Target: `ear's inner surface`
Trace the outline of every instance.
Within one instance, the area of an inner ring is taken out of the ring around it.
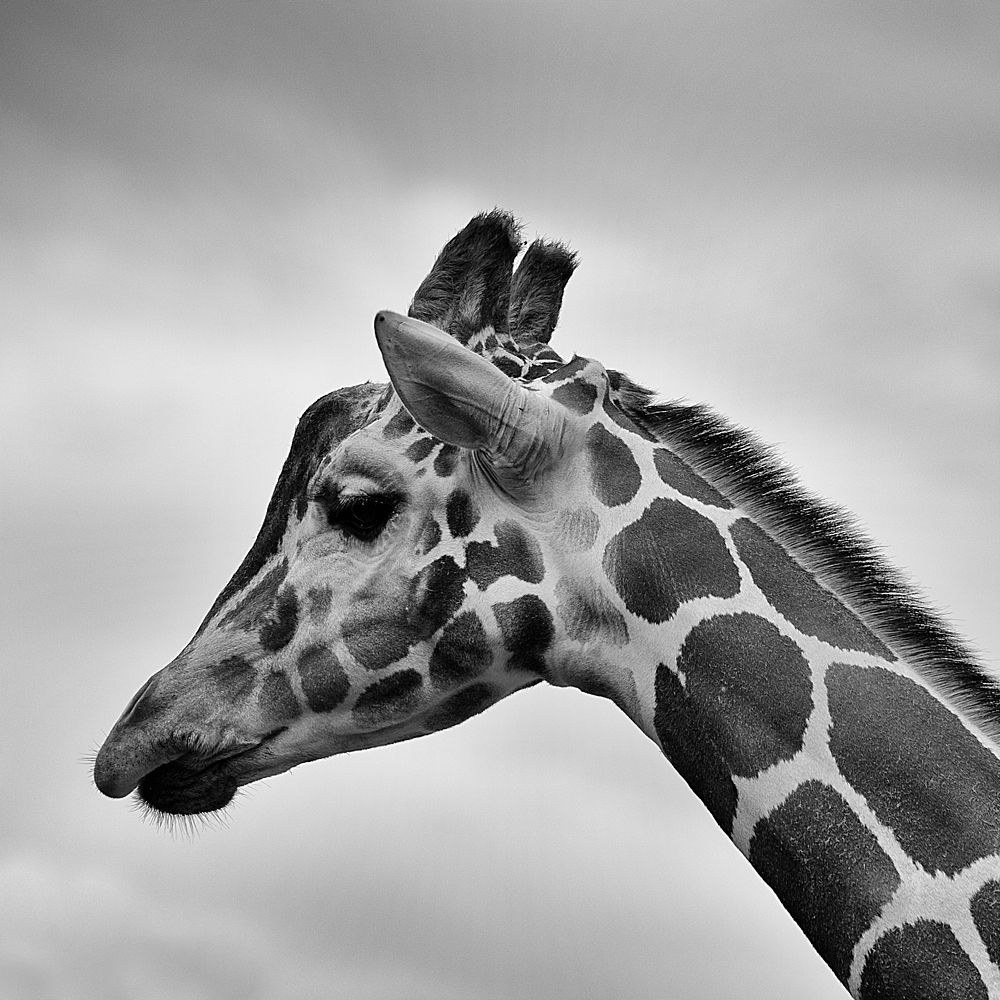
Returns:
[[[391,381],[402,402],[416,422],[445,442],[477,451],[501,480],[518,480],[538,473],[553,442],[562,442],[564,419],[550,400],[519,385],[490,362],[427,323],[384,310],[375,317],[375,334]]]

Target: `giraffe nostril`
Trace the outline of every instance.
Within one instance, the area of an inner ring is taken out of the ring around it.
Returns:
[[[129,702],[122,714],[121,718],[126,718],[132,711],[143,696],[155,681],[157,675],[153,674],[142,686],[135,694]]]
[[[123,798],[133,791],[144,776],[162,764],[180,755],[180,751],[157,752],[149,741],[140,742],[134,735],[120,734],[113,730],[98,752],[94,765],[93,778],[96,786],[105,795],[112,798]]]

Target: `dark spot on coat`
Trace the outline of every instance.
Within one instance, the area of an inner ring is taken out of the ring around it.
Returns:
[[[845,778],[864,797],[880,821],[892,829],[904,850],[925,869],[953,875],[979,858],[1000,851],[1000,761],[978,741],[952,713],[920,685],[887,669],[833,663],[826,674],[831,720],[830,749]]]
[[[560,365],[556,362],[550,362],[538,363],[536,362],[529,365],[522,375],[522,380],[533,382],[542,379]]]
[[[259,627],[266,612],[271,609],[277,597],[278,592],[288,572],[288,561],[284,557],[244,593],[237,604],[219,619],[218,626],[238,628],[244,631],[254,631]]]
[[[661,480],[667,485],[688,496],[707,504],[729,509],[733,506],[723,495],[698,474],[693,471],[689,465],[672,452],[665,448],[655,448],[654,453],[654,463]]]
[[[506,375],[512,379],[520,377],[524,367],[523,363],[507,355],[495,355],[492,360],[495,366]]]
[[[475,581],[480,590],[485,590],[501,577],[510,575],[531,583],[539,583],[543,579],[544,571],[542,552],[537,542],[514,521],[506,520],[498,523],[495,528],[496,544],[489,542],[471,542],[465,546],[466,570],[469,577]]]
[[[597,387],[593,384],[582,379],[575,379],[561,384],[552,392],[551,398],[564,406],[572,412],[582,415],[586,415],[592,411],[597,397]]]
[[[288,677],[284,671],[270,671],[265,678],[258,699],[259,710],[265,720],[278,722],[297,717],[301,714],[301,708],[295,696]]]
[[[605,549],[602,566],[629,611],[651,622],[660,623],[670,618],[682,603],[696,597],[707,596],[730,597],[738,592],[740,584],[739,574],[720,534],[712,521],[677,501],[658,498],[649,505],[638,520],[628,525],[609,541]]]
[[[612,507],[626,503],[635,496],[641,485],[641,473],[632,452],[624,441],[612,434],[601,423],[595,423],[588,431],[585,442],[592,491],[605,506]]]
[[[975,925],[985,945],[991,960],[995,965],[1000,966],[1000,882],[994,879],[985,883],[972,898],[970,908]]]
[[[308,647],[299,655],[297,668],[303,691],[310,709],[315,712],[329,712],[342,703],[346,697],[350,688],[349,678],[335,654],[326,646],[319,644]]]
[[[332,601],[332,589],[327,585],[321,585],[309,589],[307,593],[310,620],[315,624],[323,623],[328,617]]]
[[[546,382],[562,382],[567,381],[572,378],[578,373],[584,370],[590,362],[590,359],[584,357],[576,356],[570,361],[563,365],[555,371],[545,376],[543,380]],[[542,357],[541,353],[537,356]]]
[[[628,640],[628,629],[623,617],[593,580],[585,578],[573,579],[564,576],[558,581],[555,590],[557,612],[570,638],[581,643],[600,641],[617,646],[624,645]]]
[[[678,659],[678,669],[685,678],[685,691],[690,708],[698,717],[700,728],[735,776],[752,777],[781,760],[791,759],[802,747],[804,732],[813,706],[810,667],[798,646],[766,620],[750,613],[714,615],[695,626],[684,640]]]
[[[430,638],[443,624],[454,616],[464,599],[463,586],[465,575],[451,556],[443,556],[428,565],[410,583],[394,589],[380,584],[368,587],[352,596],[352,608],[342,621],[341,632],[347,649],[359,664],[370,671],[382,669],[404,657],[413,644]]]
[[[449,529],[453,537],[460,538],[467,536],[475,527],[479,520],[480,515],[476,505],[467,491],[463,489],[457,489],[452,492],[447,501],[446,516]]]
[[[676,674],[665,664],[661,663],[657,668],[655,683],[655,703],[654,724],[663,752],[727,834],[731,834],[737,803],[737,791],[729,769],[703,729],[697,714],[688,703],[686,694]]]
[[[362,725],[371,726],[399,721],[413,711],[417,706],[423,681],[421,674],[415,669],[404,669],[374,682],[361,693],[353,709],[354,718]]]
[[[747,566],[755,582],[771,605],[799,630],[838,647],[866,652],[888,659],[895,659],[887,648],[834,594],[824,588],[768,535],[749,519],[743,518],[732,524],[730,532],[740,557]]]
[[[492,653],[483,626],[477,614],[472,611],[465,611],[445,626],[431,655],[429,667],[431,681],[438,688],[454,687],[478,676],[492,664]]]
[[[416,638],[413,623],[413,608],[407,604],[406,590],[381,593],[374,590],[365,590],[353,597],[350,609],[341,623],[341,634],[347,649],[359,665],[369,670],[380,670],[403,658]]]
[[[551,612],[537,595],[525,595],[510,602],[493,604],[493,611],[500,628],[505,648],[512,654],[508,662],[508,669],[529,671],[545,676],[546,672],[544,656],[551,643],[554,633]]]
[[[387,439],[395,439],[404,436],[414,429],[415,423],[411,416],[401,404],[396,412],[385,425],[383,432],[383,436]]]
[[[988,1000],[988,992],[978,971],[947,924],[926,920],[918,920],[889,930],[875,944],[868,956],[862,973],[859,994],[860,1000],[889,1000],[903,996],[908,1000]]]
[[[443,625],[454,616],[464,599],[463,585],[466,575],[451,556],[441,556],[419,573],[412,587],[412,601],[414,609],[414,627],[419,639],[428,639]]]
[[[207,667],[207,672],[223,700],[229,702],[235,702],[247,696],[255,685],[256,674],[248,661],[243,656],[231,656]]]
[[[427,554],[439,545],[442,537],[441,529],[436,520],[432,517],[428,517],[423,526],[417,543],[416,550],[419,554]]]
[[[591,548],[596,540],[600,525],[600,520],[595,512],[587,508],[559,510],[555,525],[553,538],[556,545],[564,552],[581,552]]]
[[[433,437],[427,436],[422,436],[412,443],[407,449],[405,453],[406,457],[415,462],[420,462],[428,456],[438,442]]]
[[[270,652],[279,650],[290,642],[295,633],[298,622],[298,601],[295,589],[286,586],[280,591],[274,608],[261,626],[259,633],[259,640],[262,647]]]
[[[446,478],[452,475],[456,466],[460,452],[460,449],[456,446],[445,443],[435,457],[433,464],[434,471],[439,477]]]
[[[855,944],[899,886],[901,880],[892,862],[879,845],[874,835],[864,827],[846,801],[833,788],[813,779],[798,787],[785,801],[757,824],[750,842],[749,859],[840,980],[847,983]],[[909,994],[892,992],[893,998]]]
[[[458,724],[483,711],[499,698],[499,693],[489,683],[477,682],[457,692],[446,699],[427,716],[426,723],[427,729],[433,731],[444,729]]]

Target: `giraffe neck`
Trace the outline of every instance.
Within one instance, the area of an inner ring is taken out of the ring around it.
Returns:
[[[1000,997],[1000,762],[988,742],[905,660],[897,657],[839,596],[808,572],[760,526],[665,448],[653,448],[653,461],[666,489],[605,545],[603,565],[623,603],[620,617],[630,636],[624,654],[616,658],[609,644],[583,668],[571,654],[555,664],[555,681],[612,697],[663,751],[799,924],[840,980],[858,997]],[[602,617],[605,639],[612,632],[617,613],[590,599],[591,617]],[[570,595],[556,593],[563,622],[573,622]]]

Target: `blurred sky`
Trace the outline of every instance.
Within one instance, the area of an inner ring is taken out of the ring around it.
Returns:
[[[847,506],[995,666],[997,662],[1000,318],[997,164],[1000,160],[1000,7],[993,3],[735,4],[669,2],[597,4],[56,3],[7,1],[0,8],[2,522],[2,804],[0,808],[0,995],[18,998],[560,998],[832,998],[844,995],[799,932],[651,744],[610,705],[571,691],[533,688],[446,734],[305,766],[243,794],[225,828],[173,837],[94,791],[85,762],[137,687],[184,645],[253,539],[300,411],[324,391],[383,376],[370,327],[377,308],[403,310],[441,245],[475,213],[499,205],[578,250],[583,261],[568,289],[556,347],[601,359],[669,395],[705,400],[779,445],[812,489]]]

